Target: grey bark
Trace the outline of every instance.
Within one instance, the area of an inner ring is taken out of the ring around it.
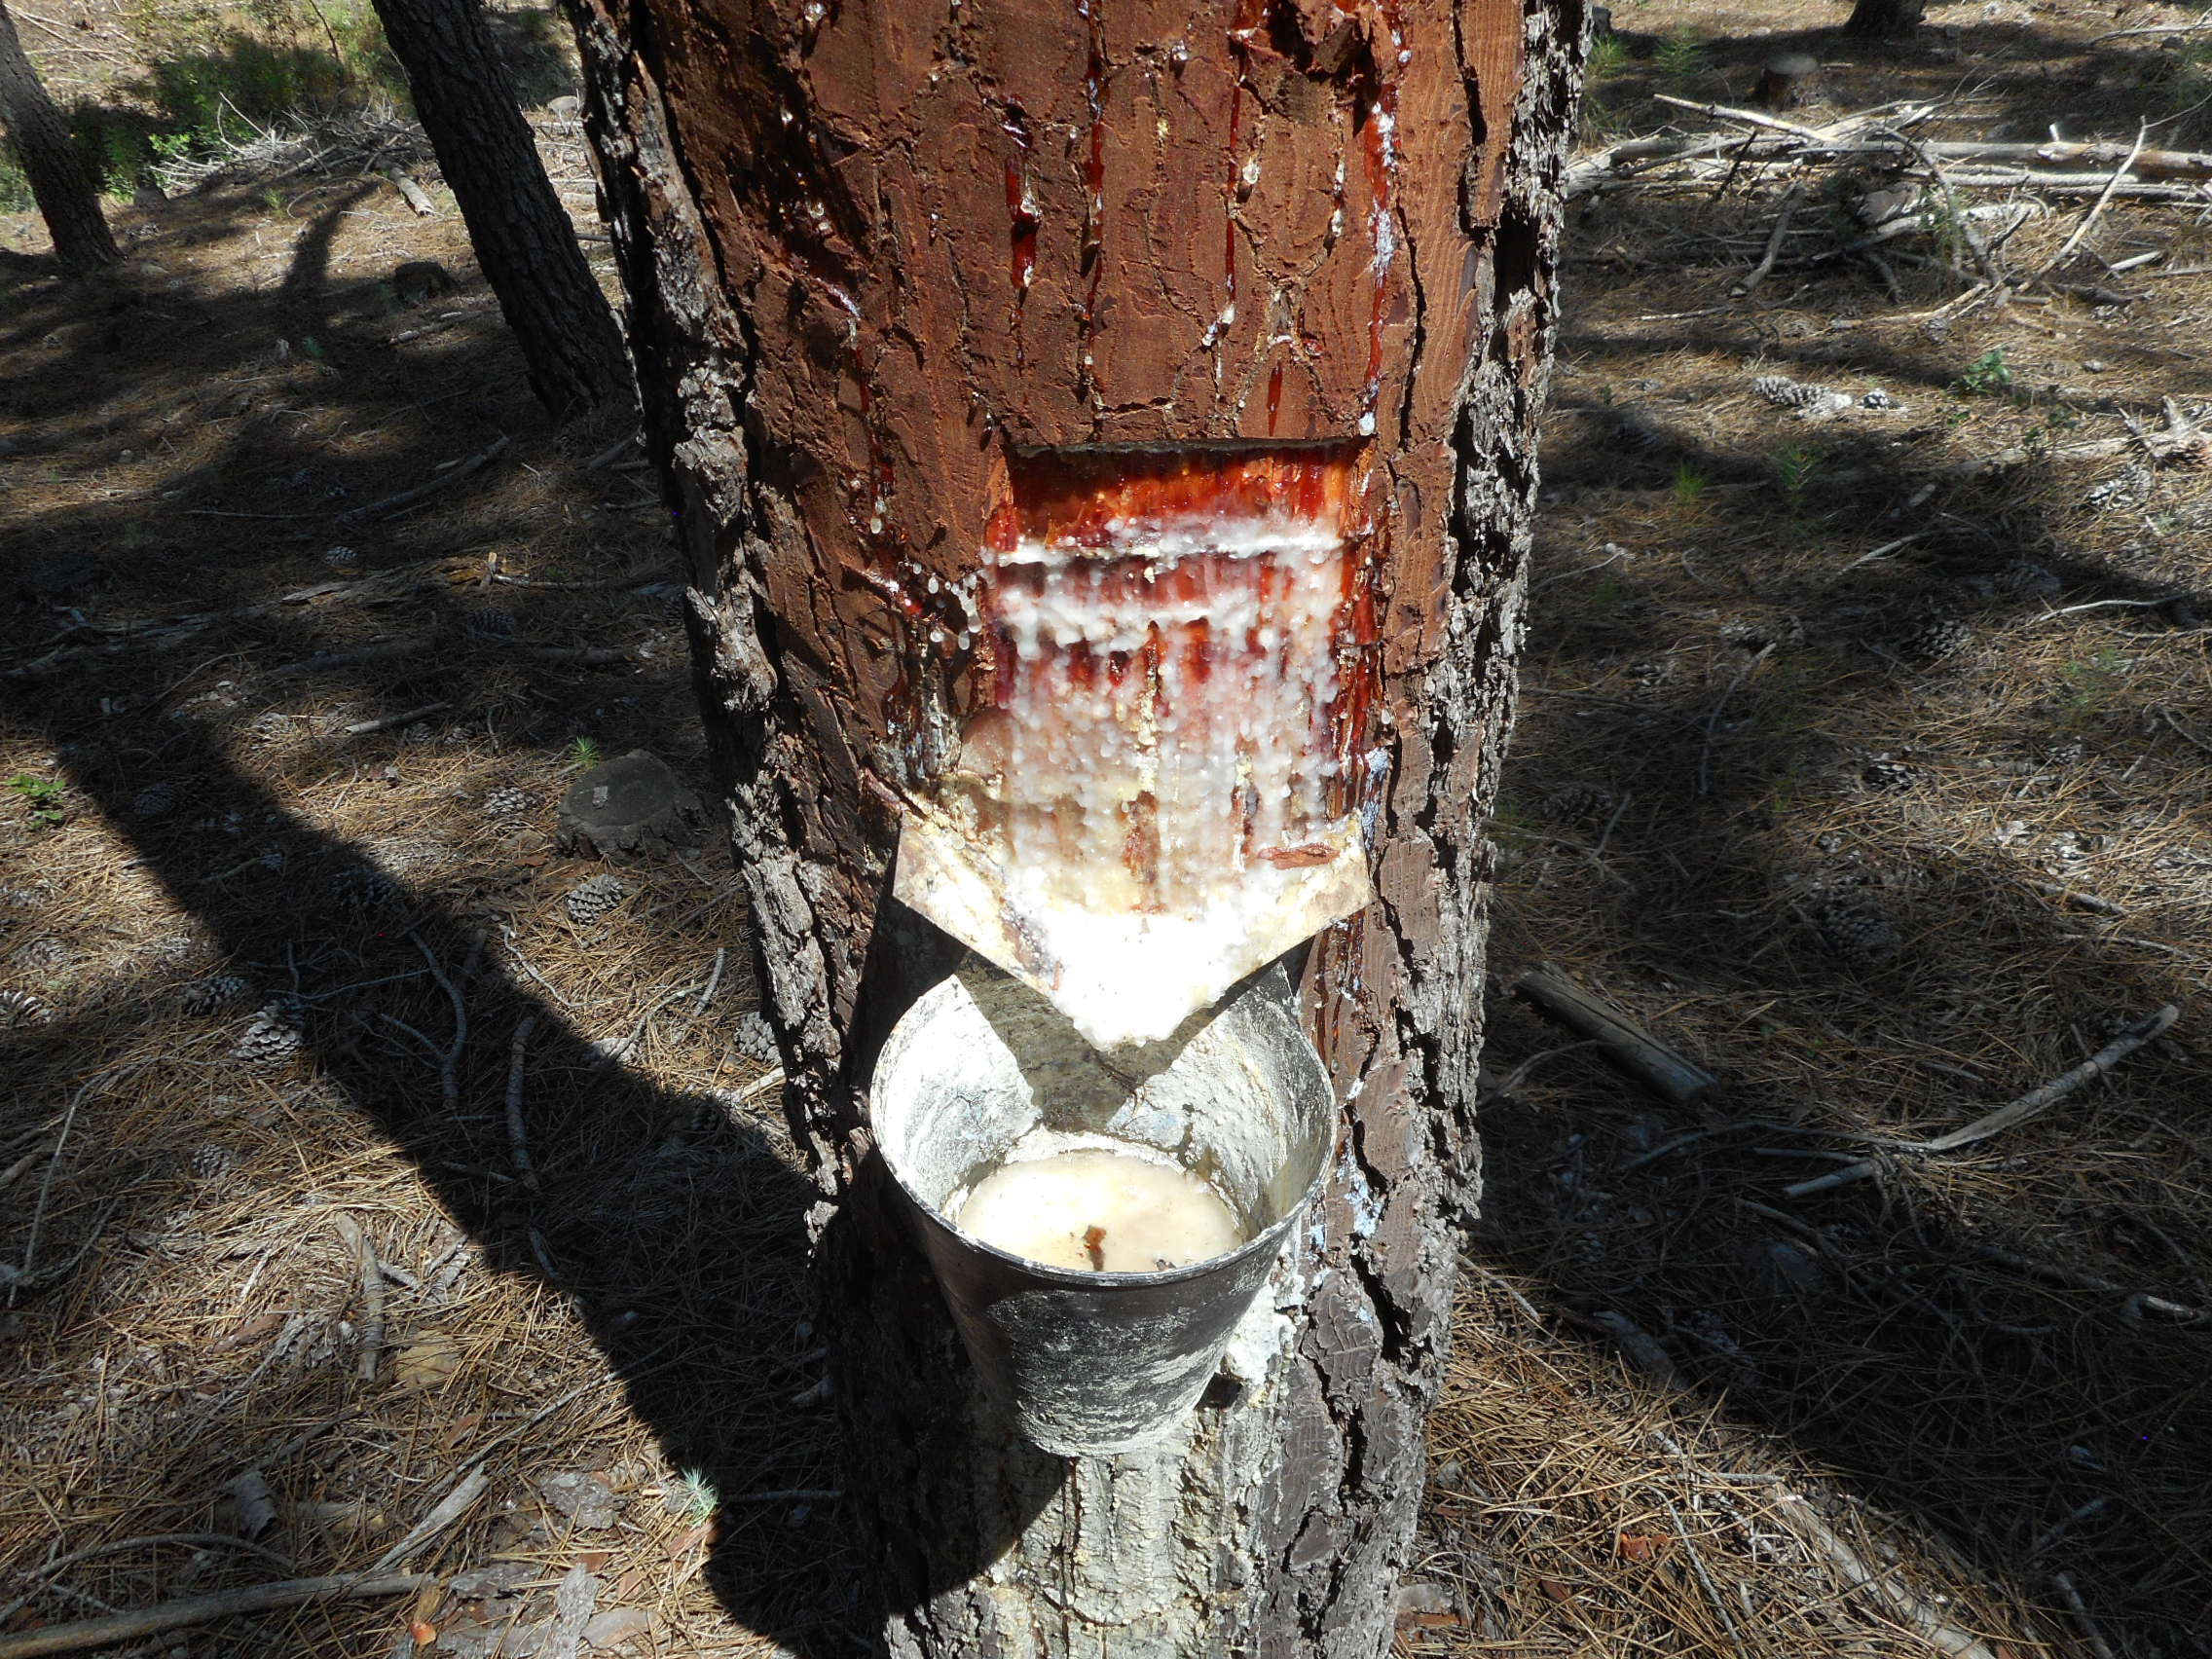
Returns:
[[[1853,12],[1845,25],[1845,32],[1855,37],[1889,40],[1902,40],[1912,35],[1922,22],[1926,0],[1856,0]]]
[[[5,5],[0,3],[0,119],[28,177],[33,195],[62,265],[74,270],[90,270],[120,261],[121,255],[102,213],[97,185],[71,138],[66,123],[52,101],[26,55]]]
[[[621,335],[540,162],[510,80],[476,0],[373,0],[387,37],[407,77],[414,105],[468,229],[476,258],[521,349],[533,392],[558,419],[626,396],[631,383]]]
[[[1045,21],[976,0],[951,14],[671,0],[571,0],[653,454],[663,470],[690,567],[689,624],[711,748],[756,921],[767,1005],[791,1074],[786,1110],[815,1167],[818,1284],[884,1647],[897,1656],[1256,1654],[1368,1659],[1385,1649],[1424,1476],[1423,1429],[1447,1354],[1458,1238],[1480,1173],[1473,1119],[1490,848],[1480,832],[1510,725],[1540,407],[1556,321],[1559,195],[1586,23],[1579,4],[1414,0],[1382,17],[1288,2],[1222,21],[1164,5]],[[1057,1459],[1021,1445],[975,1391],[929,1272],[888,1206],[864,1116],[870,1059],[896,1015],[950,963],[944,938],[883,899],[912,752],[913,642],[929,593],[976,569],[984,457],[1000,445],[1274,437],[1373,434],[1373,463],[1393,480],[1379,588],[1375,907],[1316,939],[1303,965],[1310,1029],[1347,1102],[1328,1195],[1246,1334],[1242,1361],[1165,1450],[1113,1459]],[[1375,140],[1379,79],[1407,62],[1394,182],[1347,213],[1343,157]],[[1269,290],[1309,296],[1319,345],[1286,381]],[[1198,126],[1202,179],[1177,159],[1184,122]],[[1403,27],[1402,57],[1375,31]]]

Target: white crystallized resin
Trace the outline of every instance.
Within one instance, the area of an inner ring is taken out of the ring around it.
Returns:
[[[1004,1165],[977,1183],[956,1213],[960,1230],[1014,1255],[1057,1268],[1117,1272],[1153,1272],[1205,1261],[1234,1251],[1245,1238],[1231,1208],[1210,1186],[1189,1171],[1151,1158],[1099,1149],[1081,1149]]]

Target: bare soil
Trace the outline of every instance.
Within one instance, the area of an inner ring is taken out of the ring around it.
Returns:
[[[1884,160],[1602,190],[1575,208],[1513,766],[1497,812],[1486,1217],[1477,1235],[1399,1646],[1407,1654],[2212,1653],[2212,1158],[2202,1131],[2212,728],[2205,648],[2212,467],[2127,438],[2211,410],[2212,203],[2112,201],[2056,276],[2142,297],[1971,298],[1934,218],[1883,272],[1844,248]],[[0,221],[0,776],[59,783],[58,794],[0,793],[0,1631],[378,1561],[481,1460],[487,1492],[407,1560],[441,1582],[419,1598],[264,1613],[161,1639],[145,1654],[391,1655],[419,1621],[427,1653],[535,1652],[558,1583],[582,1567],[610,1646],[645,1654],[860,1652],[833,1436],[803,1289],[803,1176],[752,1027],[754,979],[739,885],[716,853],[622,870],[610,910],[569,900],[604,866],[555,850],[554,803],[588,757],[645,748],[704,782],[666,514],[616,416],[588,430],[547,428],[419,138],[370,122],[114,215],[132,263],[91,283],[59,280],[28,215]],[[1826,65],[1818,122],[1895,99],[1938,102],[1922,139],[2135,138],[2181,150],[2212,144],[2185,36],[2092,37],[2196,16],[2167,4],[1940,5],[1904,46],[1845,41],[1842,5],[1692,7],[1616,4],[1623,42],[1592,94],[1586,149],[1658,131],[1743,130],[1657,99],[1745,104],[1769,54],[1802,49]],[[1647,1096],[1509,997],[1513,977],[1548,961],[1725,1078],[1694,1112]],[[1951,1154],[1901,1152],[2025,1093],[2169,1001],[2175,1029],[2032,1121]],[[2033,203],[2001,257],[2033,272],[2081,225],[2089,198],[1976,190],[1968,203]],[[580,134],[540,108],[547,165],[594,232]],[[1794,1200],[1783,1189],[1873,1153],[1877,1177]],[[1767,375],[1850,394],[1806,416],[1752,384]],[[1740,298],[1793,184],[1803,186],[1774,272]],[[503,451],[409,508],[378,507],[504,440]],[[378,169],[409,165],[440,210],[418,219]],[[371,1299],[346,1217],[389,1270]],[[393,279],[415,260],[439,261],[454,288]]]

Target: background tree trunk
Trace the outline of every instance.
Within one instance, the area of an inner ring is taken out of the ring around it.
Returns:
[[[1908,38],[1921,25],[1926,0],[1857,0],[1854,9],[1845,26],[1845,33],[1861,38],[1898,40]]]
[[[48,95],[22,47],[5,4],[0,4],[0,119],[18,153],[60,261],[73,270],[87,270],[117,262],[122,257],[102,214],[97,185],[70,138],[67,125]]]
[[[786,1062],[793,1126],[817,1162],[819,1277],[848,1437],[848,1503],[873,1539],[885,1644],[897,1655],[1374,1655],[1384,1647],[1423,1479],[1423,1427],[1446,1354],[1460,1226],[1472,1205],[1487,842],[1479,834],[1510,719],[1540,405],[1553,339],[1560,178],[1580,69],[1582,8],[1513,0],[1381,4],[1075,5],[1050,15],[980,0],[946,9],[661,0],[574,0],[592,133],[614,216],[650,442],[681,516],[702,697]],[[1247,1387],[1220,1387],[1167,1449],[1111,1459],[1052,1458],[1014,1442],[981,1403],[923,1263],[888,1210],[865,1124],[865,1085],[887,1028],[957,951],[884,893],[903,802],[926,795],[944,760],[939,685],[1011,451],[1022,446],[1337,440],[1355,456],[1367,523],[1358,666],[1379,691],[1355,732],[1378,903],[1316,939],[1301,969],[1312,1034],[1349,1104],[1325,1200],[1281,1272],[1288,1339]]]
[[[559,419],[628,394],[630,377],[622,338],[544,169],[477,0],[373,0],[388,42],[406,73],[413,102],[468,229],[474,253],[521,349],[534,393]]]

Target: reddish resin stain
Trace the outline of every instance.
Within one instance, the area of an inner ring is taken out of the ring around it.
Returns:
[[[1345,537],[1331,578],[1341,583],[1327,629],[1336,685],[1322,706],[1308,710],[1310,759],[1327,765],[1326,811],[1335,816],[1356,810],[1379,672],[1378,612],[1371,587],[1376,535],[1354,445],[1229,450],[1064,451],[1012,458],[1009,493],[991,516],[985,539],[990,555],[1012,554],[1023,540],[1097,553],[1081,566],[1088,600],[1119,613],[1148,612],[1159,616],[1139,649],[1097,652],[1071,643],[1051,665],[1073,690],[1154,696],[1170,715],[1180,699],[1243,696],[1258,664],[1282,649],[1269,639],[1290,636],[1298,602],[1290,573],[1278,560],[1202,551],[1163,564],[1128,555],[1132,526],[1272,523],[1327,529]],[[971,707],[1007,709],[1026,700],[1040,664],[1026,662],[1005,616],[1008,607],[1067,579],[1065,570],[993,557],[986,564],[977,609],[987,645],[976,654],[978,681]],[[1253,623],[1225,634],[1212,619],[1226,599],[1246,595]],[[1283,867],[1297,867],[1306,847],[1296,844],[1262,856]]]
[[[1025,295],[1033,279],[1037,254],[1039,221],[1029,200],[1020,158],[1016,156],[1009,159],[1006,165],[1006,192],[1011,223],[1011,273],[1014,285],[1018,294]]]
[[[1283,387],[1283,366],[1278,362],[1272,368],[1269,380],[1266,398],[1267,431],[1271,437],[1275,435]]]

